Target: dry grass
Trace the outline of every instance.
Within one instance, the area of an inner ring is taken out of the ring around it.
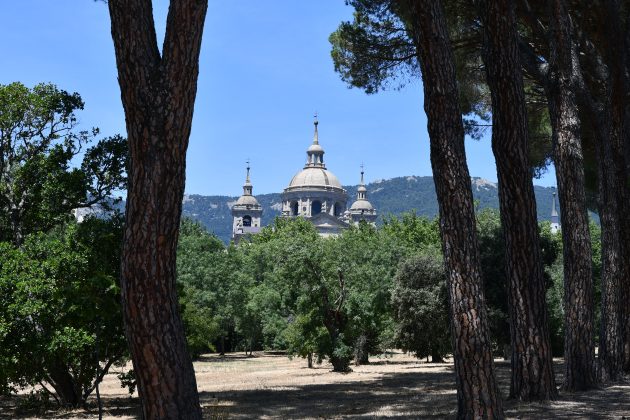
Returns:
[[[424,362],[397,352],[389,357],[372,357],[370,365],[353,367],[353,372],[346,374],[333,373],[328,363],[308,370],[305,360],[260,354],[255,357],[246,357],[241,354],[228,356],[208,355],[194,363],[201,400],[206,418],[252,419],[299,418],[327,419],[348,418],[406,418],[437,419],[453,417],[456,410],[456,396],[452,364],[433,364]],[[556,402],[541,404],[526,404],[506,401],[506,413],[510,418],[533,419],[556,418],[571,419],[630,418],[630,386],[618,385],[582,393],[570,394],[562,393]],[[101,387],[106,416],[117,420],[138,418],[138,402],[136,396],[131,397],[121,388],[114,374],[107,376]],[[94,400],[88,412],[82,411],[40,413],[39,418],[97,418]],[[16,399],[0,401],[1,418],[38,418],[15,410]],[[501,388],[506,394],[509,384],[509,363],[497,360],[497,371]],[[561,381],[561,360],[556,365],[557,379]]]

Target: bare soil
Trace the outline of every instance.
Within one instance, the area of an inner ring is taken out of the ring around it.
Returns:
[[[378,357],[372,357],[369,365],[353,366],[353,372],[345,374],[331,373],[331,366],[325,363],[313,369],[307,368],[305,359],[290,359],[285,356],[260,354],[250,357],[240,354],[224,356],[206,355],[194,364],[205,418],[230,419],[284,419],[401,418],[438,419],[455,417],[457,403],[453,367],[450,363],[433,364],[399,353]],[[586,392],[570,394],[561,392],[558,400],[548,403],[521,403],[505,400],[506,416],[517,419],[630,419],[630,384],[620,384]],[[119,420],[140,418],[137,395],[129,396],[126,390],[121,388],[115,371],[106,377],[101,386],[105,417]],[[22,397],[0,399],[0,418],[92,419],[98,417],[95,398],[91,398],[89,410],[30,412],[19,408]],[[497,360],[496,365],[501,388],[506,396],[509,388],[509,362]],[[558,359],[555,370],[558,382],[562,381],[562,361]]]

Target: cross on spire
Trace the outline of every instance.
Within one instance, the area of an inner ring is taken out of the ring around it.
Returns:
[[[317,110],[314,115],[314,137],[313,144],[319,144],[318,139],[318,115]]]

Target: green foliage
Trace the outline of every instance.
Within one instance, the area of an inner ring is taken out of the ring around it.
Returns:
[[[392,303],[396,325],[396,340],[405,351],[413,351],[418,358],[432,356],[433,362],[442,361],[442,357],[451,352],[451,341],[448,316],[448,300],[443,263],[439,252],[427,250],[421,254],[413,255],[401,263],[396,273],[392,295]]]
[[[111,193],[126,187],[125,171],[127,156],[126,140],[118,136],[104,139],[86,151],[81,168],[73,168],[70,163],[79,153],[99,132],[95,127],[90,131],[77,131],[77,113],[84,105],[79,93],[69,93],[49,84],[40,84],[30,89],[17,82],[0,86],[0,241],[9,241],[19,245],[28,233],[46,231],[67,220],[72,209],[99,204],[106,206],[111,199]]]
[[[336,31],[330,35],[329,40],[332,46],[331,54],[335,67],[344,82],[364,90],[369,94],[376,93],[381,89],[389,87],[400,88],[408,81],[419,76],[419,70],[416,59],[416,50],[408,35],[403,23],[393,10],[388,7],[388,1],[378,0],[356,0],[348,2],[355,8],[354,18],[353,22],[343,22]]]
[[[82,223],[61,226],[50,232],[29,235],[20,249],[6,243],[0,243],[0,386],[5,393],[45,381],[51,385],[64,405],[76,406],[82,404],[112,364],[125,361],[126,348],[121,317],[118,281],[119,258],[122,233],[121,218],[115,217],[109,220],[88,219]]]
[[[180,301],[186,336],[191,353],[195,358],[203,352],[215,350],[214,342],[220,337],[227,334],[234,323],[233,316],[235,309],[242,306],[243,296],[235,296],[238,292],[235,274],[237,270],[234,259],[235,253],[227,250],[219,239],[209,234],[200,224],[189,219],[183,219],[181,223],[177,259],[177,280],[180,287]]]
[[[486,209],[477,214],[478,237],[482,272],[484,280],[484,287],[488,309],[491,336],[497,353],[507,357],[510,344],[510,339],[508,303],[508,287],[505,269],[505,262],[503,234],[499,214],[496,210]],[[561,355],[563,346],[562,284],[563,279],[561,253],[561,235],[552,233],[548,222],[542,222],[540,226],[540,242],[546,281],[548,307],[552,349],[555,355]]]
[[[391,216],[384,221],[383,229],[386,233],[395,237],[404,243],[408,248],[416,250],[435,246],[440,244],[440,238],[439,227],[437,218],[432,220],[422,216],[418,216],[414,211],[409,213],[404,213],[401,218]]]

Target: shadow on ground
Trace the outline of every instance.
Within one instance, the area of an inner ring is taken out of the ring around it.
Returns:
[[[450,364],[422,364],[420,372],[418,362],[375,360],[375,367],[390,364],[397,366],[397,372],[384,372],[376,378],[362,379],[360,372],[343,375],[344,381],[324,384],[277,385],[232,391],[200,392],[200,398],[205,418],[235,419],[270,418],[292,419],[297,418],[348,418],[359,419],[386,418],[442,419],[455,417],[457,404],[453,370]],[[623,384],[576,394],[560,393],[558,400],[548,403],[533,403],[527,404],[506,400],[505,406],[507,418],[532,419],[619,419],[630,415],[630,386]],[[6,399],[0,401],[0,418],[32,417],[41,418],[97,418],[96,405],[92,403],[89,411],[29,413],[15,410],[15,400],[11,403]],[[106,418],[138,418],[140,413],[137,398],[103,398]],[[496,362],[499,385],[505,398],[509,387],[510,362]],[[562,364],[557,362],[555,368],[558,384],[562,379]],[[406,369],[417,369],[413,373]]]

